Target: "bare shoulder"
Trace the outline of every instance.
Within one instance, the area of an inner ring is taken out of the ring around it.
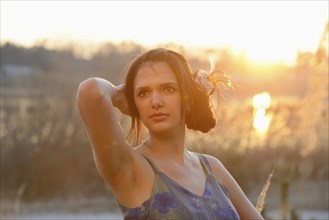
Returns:
[[[210,166],[216,179],[225,187],[229,190],[232,188],[232,185],[236,185],[236,183],[234,179],[230,173],[219,159],[211,155],[203,154],[206,158],[209,163]]]
[[[220,160],[213,156],[204,154],[204,155],[208,161],[214,174],[217,179],[228,191],[230,195],[230,198],[234,206],[238,212],[241,219],[263,219],[259,212],[256,209],[246,196],[238,184],[233,177],[225,167],[220,161]]]
[[[224,175],[228,172],[224,165],[222,163],[219,159],[211,155],[205,154],[203,154],[206,158],[209,163],[210,166],[212,170],[216,177],[221,179],[223,176]]]

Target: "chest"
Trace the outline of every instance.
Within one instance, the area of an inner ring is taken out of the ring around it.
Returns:
[[[162,173],[171,181],[175,183],[190,192],[196,195],[201,196],[202,196],[205,190],[206,185],[207,175],[202,166],[197,166],[199,165],[193,166],[188,166],[183,168],[179,166],[171,165],[165,164],[167,165],[163,165],[160,163],[160,167],[159,167]]]
[[[208,176],[205,192],[201,197],[184,189],[170,179],[162,171],[157,177],[151,197],[139,207],[134,209],[123,210],[124,215],[124,219],[200,219],[229,219],[238,220],[239,217],[236,211],[222,187],[216,183],[214,178],[212,176]]]

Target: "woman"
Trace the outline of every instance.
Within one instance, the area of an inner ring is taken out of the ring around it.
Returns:
[[[87,79],[80,84],[77,95],[77,102],[81,117],[88,134],[92,147],[96,166],[100,174],[109,185],[122,211],[124,219],[263,219],[244,194],[236,182],[219,160],[214,157],[189,151],[185,145],[185,128],[207,132],[214,127],[216,122],[213,116],[209,102],[209,86],[201,80],[208,80],[201,75],[205,72],[199,72],[193,75],[189,65],[183,56],[173,51],[159,48],[148,52],[137,57],[128,69],[125,85],[115,86],[106,80],[98,78]],[[132,125],[129,135],[135,137],[135,143],[139,143],[140,131],[142,124],[148,129],[149,138],[134,148],[126,141],[116,115],[115,108],[132,118]]]

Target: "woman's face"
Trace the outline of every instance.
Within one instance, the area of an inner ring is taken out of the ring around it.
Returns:
[[[158,133],[184,128],[185,124],[182,119],[181,110],[181,98],[179,85],[174,72],[169,67],[166,62],[150,62],[145,64],[137,71],[134,83],[134,100],[141,120],[151,133],[153,132]]]

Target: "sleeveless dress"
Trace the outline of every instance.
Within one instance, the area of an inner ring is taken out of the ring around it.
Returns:
[[[158,169],[157,165],[148,157],[144,156],[150,164],[154,171],[156,176],[151,195],[149,199],[143,202],[141,206],[134,208],[128,208],[119,204],[124,220],[140,220],[142,219],[151,220],[184,219],[189,220],[198,219],[203,220],[212,219],[229,220],[227,219],[239,220],[240,218],[236,210],[232,204],[229,197],[228,192],[225,187],[220,184],[216,179],[205,156],[197,153],[197,154],[201,161],[203,167],[207,173],[206,185],[203,195],[199,196],[180,185]]]

